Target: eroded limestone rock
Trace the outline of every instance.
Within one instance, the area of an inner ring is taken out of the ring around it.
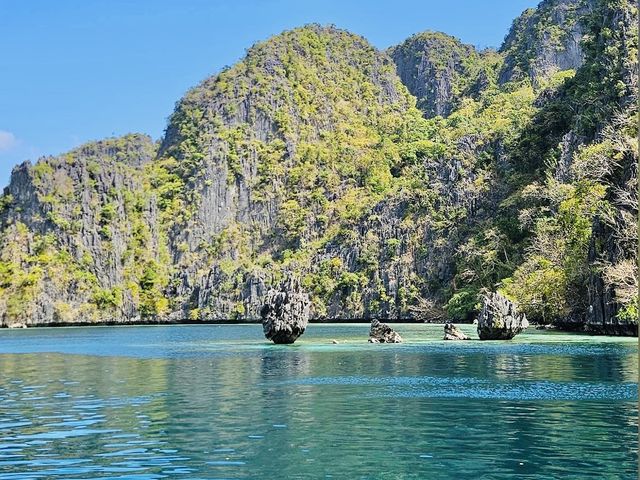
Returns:
[[[265,337],[277,344],[292,344],[303,334],[308,324],[310,305],[309,295],[302,290],[298,282],[289,280],[279,290],[273,289],[268,291],[265,298],[265,302],[261,310],[262,324]]]
[[[451,323],[447,322],[444,326],[444,340],[468,340],[471,339],[458,328],[458,327]]]
[[[380,322],[375,318],[371,323],[370,333],[369,338],[369,343],[401,343],[402,339],[400,335],[392,329],[389,325]]]
[[[484,299],[483,306],[478,321],[477,331],[481,340],[510,340],[529,326],[529,324],[524,313],[518,312],[514,304],[499,293],[489,293]]]

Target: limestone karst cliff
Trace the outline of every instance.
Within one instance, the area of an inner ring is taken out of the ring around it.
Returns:
[[[481,92],[497,82],[497,68],[502,65],[502,57],[494,51],[488,49],[479,53],[473,45],[465,45],[457,39],[439,32],[424,32],[411,37],[400,45],[392,47],[388,52],[396,65],[398,75],[411,94],[417,98],[417,105],[427,117],[441,116],[445,117],[458,107],[465,97],[478,98]]]
[[[635,129],[637,38],[632,29],[638,13],[631,2],[619,0],[548,0],[516,20],[499,51],[480,51],[446,35],[428,31],[382,53],[363,38],[332,26],[310,25],[282,33],[249,49],[244,59],[190,90],[177,104],[162,140],[157,143],[140,134],[88,144],[67,154],[17,166],[0,200],[0,322],[2,326],[105,322],[257,319],[265,293],[285,277],[295,276],[310,296],[312,319],[373,318],[470,321],[477,314],[482,292],[498,289],[521,306],[530,320],[601,332],[637,333],[634,286],[637,282],[633,230],[638,201],[631,184],[637,179]]]

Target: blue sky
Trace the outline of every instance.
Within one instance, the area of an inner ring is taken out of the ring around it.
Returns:
[[[249,46],[283,30],[308,23],[332,23],[364,36],[377,47],[384,48],[400,42],[412,34],[426,30],[440,30],[480,47],[499,46],[513,19],[522,11],[537,4],[537,0],[352,0],[305,1],[301,0],[148,0],[0,0],[0,188],[8,183],[11,168],[19,162],[61,153],[87,141],[130,132],[142,132],[159,139],[174,104],[188,88],[241,58]]]

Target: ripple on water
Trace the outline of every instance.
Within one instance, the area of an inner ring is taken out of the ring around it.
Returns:
[[[316,377],[290,381],[280,384],[342,386],[366,386],[383,387],[366,393],[365,397],[391,397],[402,398],[411,397],[493,399],[514,400],[613,400],[632,401],[638,399],[638,386],[634,383],[553,382],[549,381],[533,381],[499,382],[473,378],[429,377],[388,377],[343,376],[339,377]]]
[[[637,428],[636,346],[621,342],[540,335],[549,342],[443,343],[439,339],[392,346],[370,346],[357,338],[367,327],[347,327],[349,343],[327,345],[331,338],[346,338],[341,327],[317,327],[294,348],[266,345],[257,328],[169,328],[86,329],[55,331],[57,340],[41,333],[36,352],[46,349],[71,350],[74,354],[0,355],[0,480],[91,479],[134,480],[166,479],[311,478],[403,478],[410,480],[429,478],[481,478],[489,472],[497,480],[524,478],[537,480],[556,478],[579,480],[602,478],[596,472],[608,472],[611,478],[636,478]],[[33,348],[28,330],[10,348],[26,352]]]

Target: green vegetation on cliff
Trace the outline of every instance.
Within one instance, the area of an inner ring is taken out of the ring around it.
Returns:
[[[483,292],[498,289],[519,303],[533,321],[590,324],[594,330],[627,332],[635,324],[637,279],[635,263],[637,150],[635,121],[637,38],[632,28],[638,12],[627,0],[548,0],[516,21],[500,52],[478,50],[442,33],[425,32],[384,53],[376,50],[365,39],[336,28],[311,25],[286,32],[250,48],[243,60],[192,89],[178,102],[159,148],[145,137],[135,135],[89,144],[68,154],[17,167],[0,203],[0,315],[3,324],[85,321],[129,321],[134,318],[211,319],[256,317],[267,288],[294,274],[311,295],[314,318],[350,318],[375,317],[471,320]]]
[[[464,44],[454,37],[438,32],[429,31],[414,35],[400,45],[390,48],[388,52],[394,61],[398,75],[408,89],[417,99],[417,105],[427,117],[441,116],[446,117],[457,108],[465,97],[477,98],[486,89],[495,87],[498,77],[498,70],[502,64],[502,57],[493,50],[477,51],[473,46]]]
[[[155,155],[156,147],[149,138],[139,135],[128,135],[86,145],[64,155],[42,159],[34,167],[24,163],[14,171],[11,193],[3,197],[9,206],[2,218],[0,277],[0,308],[4,307],[4,324],[25,323],[44,314],[50,322],[63,323],[82,319],[86,321],[111,321],[126,317],[137,311],[161,313],[162,297],[160,289],[166,286],[168,271],[168,250],[152,236],[155,194],[145,183],[145,166]],[[163,272],[164,282],[154,290],[141,281],[151,267]],[[149,298],[149,289],[155,294]]]

